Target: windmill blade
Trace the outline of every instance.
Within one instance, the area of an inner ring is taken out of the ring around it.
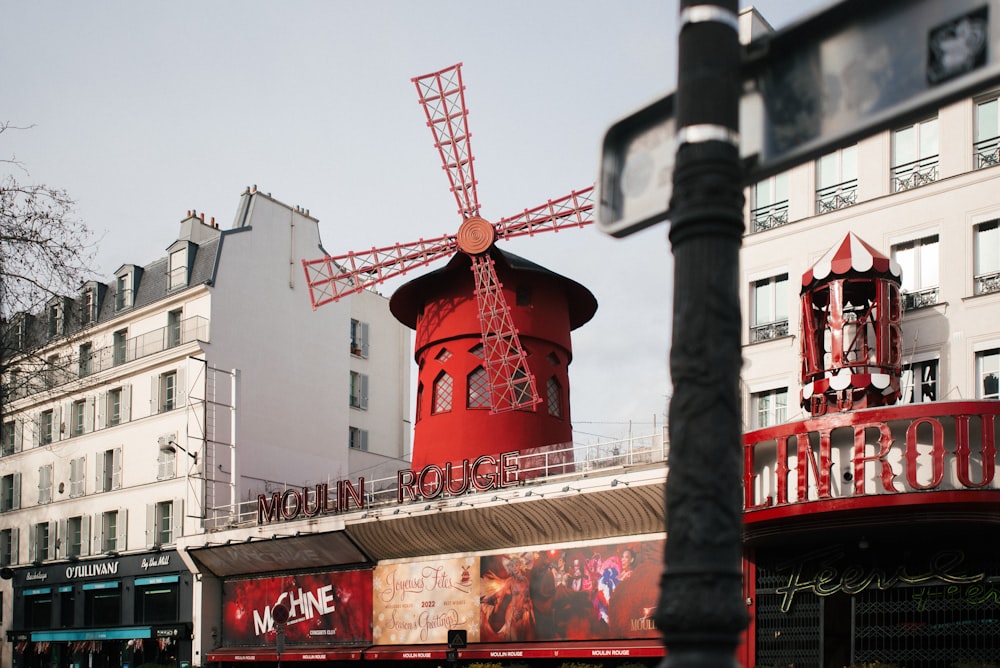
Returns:
[[[313,260],[302,260],[313,309],[346,296],[360,292],[417,267],[423,266],[453,253],[457,249],[456,235],[446,235],[432,240],[421,240],[408,244],[397,244],[358,253],[353,252],[336,256],[327,256]]]
[[[479,309],[484,351],[484,364],[490,389],[492,414],[533,406],[541,401],[536,390],[535,380],[527,364],[526,355],[518,337],[508,305],[502,291],[493,260],[488,253],[472,256],[472,268],[475,278],[475,291]]]
[[[467,113],[461,74],[461,62],[451,67],[432,73],[413,78],[423,108],[444,168],[448,175],[452,192],[457,202],[462,220],[479,215],[479,204],[468,130]]]
[[[522,236],[531,236],[539,232],[552,231],[573,227],[583,227],[593,223],[594,187],[590,186],[531,209],[526,209],[523,213],[500,220],[494,224],[497,239],[510,239]]]

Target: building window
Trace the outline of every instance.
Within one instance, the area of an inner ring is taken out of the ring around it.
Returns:
[[[82,378],[91,374],[93,369],[92,362],[92,358],[93,352],[91,343],[84,343],[79,346],[78,353],[78,369],[79,377]]]
[[[162,501],[147,506],[147,541],[150,546],[172,544],[181,534],[181,528],[179,522],[181,518],[179,513],[180,507],[173,501]]]
[[[369,323],[362,322],[355,319],[351,319],[350,324],[350,351],[352,355],[364,358],[369,357]]]
[[[24,620],[26,629],[44,629],[51,628],[52,623],[53,600],[51,587],[32,588],[24,597]]]
[[[786,422],[788,392],[787,387],[763,392],[753,393],[752,398],[752,413],[754,421],[753,428],[757,429],[780,424]]]
[[[46,522],[37,523],[30,526],[31,533],[29,545],[29,561],[43,561],[53,558],[55,532],[51,530],[50,522]]]
[[[122,447],[111,449],[99,453],[95,460],[95,491],[100,492],[106,492],[121,488],[122,462]]]
[[[160,449],[158,454],[157,463],[157,480],[161,480],[170,479],[176,477],[176,452],[169,450]]]
[[[64,538],[66,554],[67,557],[78,557],[85,553],[85,548],[87,540],[84,534],[84,524],[85,518],[81,516],[70,517],[66,521],[66,529]]]
[[[752,319],[750,335],[750,343],[765,341],[787,336],[789,332],[788,285],[788,274],[782,274],[777,276],[756,281],[751,285],[751,299]]]
[[[116,426],[122,423],[122,403],[123,393],[122,388],[116,388],[108,391],[106,401],[106,426]]]
[[[816,182],[817,186],[816,203],[816,213],[821,214],[845,208],[857,203],[857,188],[858,184],[857,169],[857,145],[840,149],[818,159],[816,163]]]
[[[131,282],[131,278],[129,274],[122,274],[117,277],[116,282],[115,305],[116,311],[118,311],[131,307],[133,302],[133,294]]]
[[[46,504],[51,503],[52,499],[53,471],[53,465],[51,464],[39,467],[38,500],[38,504]]]
[[[447,362],[454,355],[446,348],[442,348],[435,357],[435,360],[442,363]]]
[[[906,363],[902,366],[901,383],[901,404],[907,404],[931,402],[936,400],[937,392],[939,360],[934,359],[926,361]]]
[[[181,344],[182,340],[181,320],[182,310],[179,309],[168,312],[168,322],[166,332],[166,343],[167,349]]]
[[[81,296],[81,318],[82,324],[88,324],[95,323],[98,318],[98,307],[97,290],[96,286],[91,286],[84,289]]]
[[[18,532],[17,528],[7,528],[0,530],[0,566],[6,567],[7,566],[16,565],[18,560],[17,553]]]
[[[118,517],[121,511],[117,510],[103,512],[100,516],[100,524],[98,528],[98,534],[96,543],[100,552],[105,553],[125,548],[125,544],[124,535],[118,532],[125,527],[124,516]]]
[[[169,264],[168,289],[172,290],[178,288],[186,286],[188,281],[188,271],[187,267],[188,253],[188,249],[186,245],[184,247],[174,251],[169,254]]]
[[[994,293],[1000,291],[1000,220],[994,220],[979,224],[974,227],[974,294],[978,295]]]
[[[1000,353],[1000,349],[990,349],[976,354],[977,389],[976,393],[978,399],[1000,399]]]
[[[478,343],[469,350],[469,353],[480,359],[485,359],[485,348],[482,343]]]
[[[759,182],[754,185],[751,194],[752,199],[751,218],[751,232],[760,232],[784,225],[789,222],[789,202],[788,173],[782,173]]]
[[[452,407],[453,387],[453,378],[445,372],[441,372],[434,381],[433,387],[432,406],[431,410],[432,414],[437,414],[451,411]]]
[[[177,374],[175,370],[167,373],[160,374],[157,381],[158,399],[156,405],[158,414],[173,410],[177,407]]]
[[[117,625],[121,623],[121,598],[119,582],[115,581],[108,581],[104,582],[88,582],[82,585],[84,600],[84,624],[88,626],[104,626]]]
[[[62,369],[60,367],[60,358],[56,353],[47,357],[45,364],[44,375],[45,384],[47,388],[54,388],[61,384],[63,377]]]
[[[546,389],[548,409],[548,414],[557,417],[561,417],[561,402],[562,392],[560,382],[554,377],[550,377],[546,383]]]
[[[70,428],[72,436],[78,436],[84,434],[85,430],[86,400],[81,399],[73,402],[71,405],[71,419]]]
[[[490,388],[486,370],[482,367],[477,367],[467,378],[467,408],[490,408],[491,404]]]
[[[896,130],[893,135],[892,150],[892,192],[900,192],[937,181],[939,156],[938,141],[938,118],[933,118]]]
[[[52,444],[54,436],[54,413],[53,408],[40,413],[38,426],[39,434],[39,444],[43,445]]]
[[[123,364],[127,361],[126,344],[127,346],[127,330],[122,329],[113,333],[113,365],[117,366]]]
[[[349,427],[349,448],[364,451],[368,451],[368,431],[354,427]]]
[[[70,460],[70,497],[74,498],[85,495],[85,479],[86,457],[83,456]]]
[[[65,332],[64,306],[60,299],[49,303],[47,310],[48,332],[49,338],[60,336]]]
[[[908,310],[938,303],[939,267],[939,238],[937,234],[923,238],[895,245],[891,248],[893,259],[901,266],[902,278],[903,306]]]
[[[12,420],[3,423],[0,429],[0,456],[6,456],[14,453],[20,451],[20,440],[21,436],[20,429],[20,425],[16,422]]]
[[[1000,164],[1000,117],[998,117],[998,97],[976,103],[975,118],[974,165],[975,169],[985,168]]]
[[[0,478],[0,512],[5,512],[20,509],[20,492],[21,473],[11,473]]]
[[[369,387],[367,375],[352,371],[350,374],[350,407],[367,410],[368,406],[368,395]]]
[[[135,622],[140,624],[177,622],[179,612],[179,577],[175,575],[135,578]]]

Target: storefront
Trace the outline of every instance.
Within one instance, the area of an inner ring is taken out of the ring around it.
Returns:
[[[13,668],[112,668],[150,664],[184,667],[191,664],[191,644],[192,576],[173,550],[137,555],[115,556],[94,560],[80,560],[15,569],[13,580],[14,606],[13,630],[8,633],[8,641],[14,644]]]

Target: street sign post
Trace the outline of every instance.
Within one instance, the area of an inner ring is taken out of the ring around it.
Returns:
[[[744,90],[740,103],[740,134],[745,186],[890,127],[933,110],[1000,81],[1000,0],[844,0],[795,24],[751,42],[743,48],[741,75]],[[675,150],[674,97],[672,93],[611,125],[602,144],[596,220],[599,230],[620,238],[668,218]]]

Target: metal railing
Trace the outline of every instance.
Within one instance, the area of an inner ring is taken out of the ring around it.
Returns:
[[[980,275],[974,277],[974,295],[980,295],[988,294],[1000,292],[1000,271],[995,273]]]
[[[37,382],[27,382],[18,387],[12,388],[12,399],[19,399],[41,391],[58,387],[74,381],[177,346],[197,340],[209,341],[209,320],[201,316],[195,316],[182,321],[178,325],[168,326],[125,340],[123,345],[112,345],[92,351],[81,359],[79,353],[48,357],[43,364],[39,362],[36,366],[41,366],[36,375]],[[32,369],[23,367],[22,372],[27,373]]]
[[[751,327],[750,334],[750,343],[756,343],[775,339],[788,336],[789,332],[789,322],[787,319],[779,321],[757,325]]]
[[[892,192],[900,192],[932,183],[938,179],[939,156],[935,155],[892,167]]]
[[[789,222],[789,203],[787,199],[773,204],[757,208],[751,211],[751,231],[755,233],[771,229],[785,225]]]
[[[974,143],[974,157],[975,169],[982,169],[1000,164],[1000,137],[993,137]]]
[[[522,485],[533,485],[577,478],[601,471],[649,465],[667,461],[669,449],[666,427],[656,433],[594,444],[558,444],[521,453],[512,460],[517,464],[516,478]],[[206,531],[210,532],[257,524],[258,500],[254,498],[240,502],[236,508],[229,504],[208,509],[206,517]],[[369,511],[398,505],[398,476],[364,480],[364,507]],[[266,487],[265,495],[282,494],[287,490],[304,491],[306,505],[316,507],[316,483],[293,484],[282,482],[273,482]],[[337,480],[330,478],[318,484],[326,483],[334,491]],[[437,484],[436,476],[432,475],[426,481],[431,485]],[[477,493],[494,495],[496,490]],[[350,484],[357,485],[356,478]]]
[[[903,302],[903,310],[907,311],[922,308],[928,306],[938,304],[938,287],[934,287],[914,292],[910,292],[902,294]]]
[[[858,181],[855,179],[817,190],[817,214],[822,214],[849,207],[857,203],[857,193]]]

